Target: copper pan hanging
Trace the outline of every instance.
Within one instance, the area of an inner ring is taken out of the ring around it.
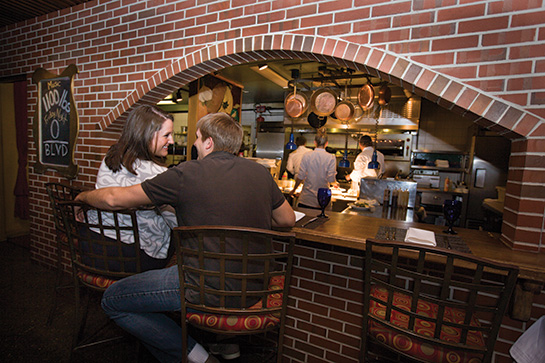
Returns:
[[[358,92],[358,102],[364,111],[369,109],[373,106],[375,94],[374,89],[370,82],[368,80],[368,83],[361,87],[359,91]]]
[[[354,115],[355,110],[354,106],[351,102],[346,100],[347,94],[347,88],[345,85],[345,92],[343,96],[343,101],[337,104],[334,113],[337,119],[342,122],[345,123],[349,122],[353,117]]]
[[[391,91],[389,87],[385,84],[383,84],[379,90],[378,103],[382,106],[386,106],[389,102],[391,98]]]
[[[288,95],[285,100],[285,111],[287,115],[293,118],[297,118],[304,114],[308,108],[309,103],[306,95],[300,92],[298,94],[295,86],[294,91]]]
[[[311,98],[311,109],[316,115],[321,116],[327,116],[333,113],[337,104],[337,96],[335,92],[329,89],[325,88],[320,89],[315,91]]]
[[[362,117],[364,113],[364,111],[362,107],[358,104],[357,104],[355,105],[354,106],[354,117],[353,117],[355,122],[359,122]]]

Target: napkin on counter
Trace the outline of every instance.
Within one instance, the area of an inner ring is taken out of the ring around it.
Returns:
[[[405,242],[417,243],[426,245],[431,246],[436,246],[435,236],[434,232],[422,229],[416,228],[409,228],[406,234],[405,238]]]
[[[305,215],[306,214],[301,212],[295,211],[294,211],[296,218],[296,222],[303,218]]]

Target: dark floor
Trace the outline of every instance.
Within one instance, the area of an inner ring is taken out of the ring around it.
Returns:
[[[56,309],[56,314],[50,326],[45,325],[52,301],[55,272],[42,267],[30,260],[29,250],[23,246],[28,245],[28,241],[20,239],[0,243],[0,361],[4,363],[15,362],[53,362],[58,363],[69,362],[73,333],[74,305],[74,293],[72,288],[65,289],[61,293]],[[82,353],[72,356],[72,362],[98,362],[103,363],[114,362],[118,363],[129,362],[155,363],[154,358],[145,350],[138,354],[139,344],[130,337],[123,341],[85,349]],[[93,323],[106,322],[107,318],[99,307],[99,296],[90,302],[96,308],[90,310],[89,320]],[[262,358],[254,354],[244,354],[240,359],[228,361],[239,363],[263,362]],[[111,324],[109,334],[124,333]]]

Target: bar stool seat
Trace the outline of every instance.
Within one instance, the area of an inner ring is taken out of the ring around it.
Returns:
[[[472,354],[471,352],[438,346],[433,346],[422,340],[386,327],[371,320],[369,323],[368,332],[373,338],[382,343],[403,351],[411,356],[425,361],[472,362],[480,362],[481,354]],[[427,316],[436,320],[438,312],[438,305],[418,299],[416,313],[421,316]],[[434,322],[416,318],[414,329],[418,334],[433,337],[436,325]],[[460,343],[461,332],[460,328],[443,326],[440,333],[440,340],[455,343]],[[457,324],[463,324],[466,313],[462,309],[446,307],[444,313],[444,319]],[[393,299],[393,305],[405,311],[410,311],[411,305],[411,298],[405,294],[394,292]],[[390,323],[404,329],[408,329],[409,316],[397,310],[392,310]],[[468,331],[467,344],[485,348],[485,341],[480,331]],[[371,299],[369,313],[383,320],[386,315],[386,306]],[[371,290],[371,295],[378,299],[387,301],[389,293],[386,289],[373,286]],[[472,315],[470,325],[479,328],[481,325],[476,317]]]
[[[186,318],[192,325],[210,328],[217,330],[222,330],[227,332],[232,331],[252,331],[271,328],[280,324],[280,312],[263,315],[252,315],[251,310],[257,310],[263,307],[262,299],[255,304],[248,308],[248,315],[227,315],[209,314],[197,312],[190,312],[186,314]],[[267,308],[280,307],[282,306],[283,293],[268,295],[267,302]],[[284,276],[276,276],[270,279],[269,286],[269,291],[278,290],[282,291],[284,288]]]
[[[366,239],[364,270],[363,318],[360,362],[367,362],[374,359],[390,361],[439,363],[446,362],[491,362],[498,333],[518,276],[518,268],[447,249],[412,243]]]

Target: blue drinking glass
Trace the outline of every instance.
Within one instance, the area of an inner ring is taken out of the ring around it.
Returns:
[[[452,234],[456,234],[458,233],[452,229],[453,225],[457,219],[461,216],[462,202],[458,200],[445,200],[443,206],[443,210],[444,216],[448,224],[448,229],[443,231],[443,233]]]
[[[322,210],[320,215],[317,216],[327,218],[327,216],[325,213],[325,209],[329,203],[331,199],[331,190],[328,188],[320,188],[318,189],[317,198],[318,202]]]

